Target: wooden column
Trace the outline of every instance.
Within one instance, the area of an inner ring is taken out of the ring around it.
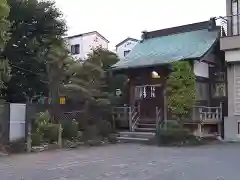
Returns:
[[[132,79],[131,78],[130,76],[129,85],[129,104],[130,106],[134,106],[135,100],[135,96],[134,98],[135,94],[135,87]]]

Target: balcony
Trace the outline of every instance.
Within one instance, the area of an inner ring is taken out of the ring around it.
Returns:
[[[222,27],[220,45],[220,49],[224,51],[235,50],[236,50],[240,49],[240,14],[236,14],[238,15],[234,15],[223,17],[218,18],[219,21],[220,19],[220,23]],[[237,54],[238,56],[238,53]]]

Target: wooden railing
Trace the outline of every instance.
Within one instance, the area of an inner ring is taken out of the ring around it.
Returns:
[[[128,130],[132,131],[135,131],[136,126],[140,119],[138,111],[138,108],[136,107],[131,107],[129,113],[129,127],[130,129]]]
[[[216,121],[222,121],[223,116],[222,113],[222,103],[219,104],[221,105],[216,107],[200,106],[196,106],[192,107],[194,108],[194,116],[193,120],[199,120],[204,123]]]
[[[156,107],[156,131],[158,129],[161,124],[162,127],[163,123],[161,115],[161,108]]]
[[[134,107],[124,106],[122,107],[116,107],[114,111],[115,117],[116,115],[116,119],[123,119],[127,121],[128,121],[129,125],[129,129],[130,131],[134,131],[140,119],[139,114],[140,107]]]

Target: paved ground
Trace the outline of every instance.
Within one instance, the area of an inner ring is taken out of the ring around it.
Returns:
[[[132,144],[122,144],[99,147],[87,148],[75,150],[70,150],[46,152],[35,154],[22,155],[0,158],[0,180],[21,180],[21,178],[25,180],[82,180],[170,180],[240,180],[240,144],[232,144],[205,146],[190,148],[161,148],[153,146],[148,146]]]

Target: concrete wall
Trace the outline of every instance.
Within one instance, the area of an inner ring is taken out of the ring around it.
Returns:
[[[226,50],[240,49],[240,36],[229,36],[225,37],[222,37],[220,40],[220,49],[225,51]]]
[[[10,130],[9,139],[11,142],[17,140],[25,138],[25,132],[26,114],[26,104],[21,104],[11,103],[10,106]]]
[[[120,45],[116,48],[116,52],[120,59],[123,59],[124,57],[124,51],[131,51],[138,42],[131,40],[129,40]]]
[[[225,54],[225,61],[228,62],[239,62],[240,60],[240,50],[232,50],[230,51],[226,51]],[[240,39],[240,36],[239,37]]]
[[[240,64],[235,63],[233,64],[229,64],[227,74],[228,72],[228,117],[225,117],[224,120],[224,139],[228,141],[240,141],[240,134],[238,134],[238,125],[239,125],[238,122],[240,122],[240,104],[239,100],[238,100],[240,96],[238,94],[240,91],[240,85],[238,81],[237,80],[239,76],[240,78]]]
[[[86,55],[92,52],[92,49],[94,49],[98,47],[101,47],[105,49],[108,49],[108,42],[100,36],[99,35],[95,33],[91,33],[91,34],[84,35],[76,37],[70,38],[68,40],[68,48],[70,52],[71,50],[71,45],[75,45],[79,44],[80,46],[80,53],[72,56],[76,59],[84,59],[88,56]]]
[[[83,49],[83,36],[78,36],[80,37],[76,37],[68,39],[68,49],[70,53],[71,51],[71,47],[72,45],[76,45],[79,44],[80,46],[80,54],[72,55],[75,59],[82,59],[84,58]]]
[[[92,50],[97,48],[100,47],[104,49],[108,49],[108,43],[106,41],[96,34],[93,34],[89,35],[83,36],[82,47],[83,45],[82,53],[81,53],[83,57],[84,58],[82,59],[87,58],[87,56]]]
[[[240,121],[240,116],[228,116],[230,117],[225,117],[224,120],[224,139],[227,141],[240,141],[240,134],[238,134],[238,130]]]

